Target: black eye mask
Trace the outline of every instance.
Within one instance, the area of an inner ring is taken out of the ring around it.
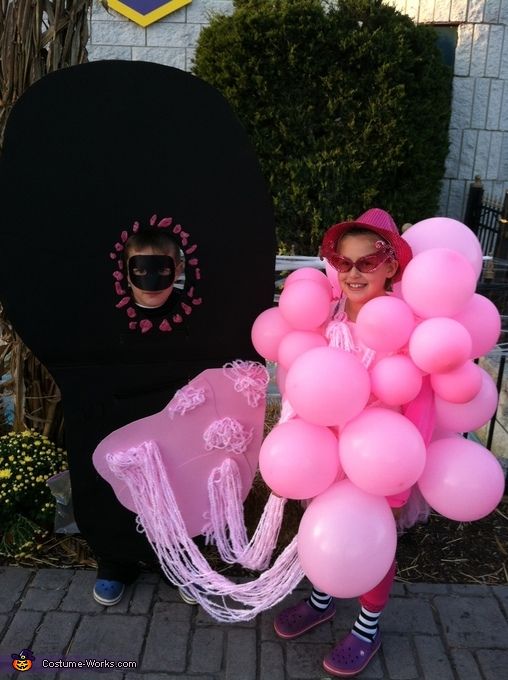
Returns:
[[[174,283],[176,270],[175,263],[172,257],[164,255],[134,255],[129,258],[128,263],[128,268],[131,284],[142,290],[154,292],[165,290]],[[169,268],[169,273],[163,273]]]

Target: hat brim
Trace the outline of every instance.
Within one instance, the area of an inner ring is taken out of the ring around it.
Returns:
[[[335,224],[328,229],[324,234],[321,246],[321,256],[326,258],[326,252],[336,252],[336,247],[338,242],[345,232],[356,229],[365,229],[376,234],[391,245],[395,253],[395,257],[399,265],[398,269],[392,281],[399,281],[407,265],[411,260],[413,256],[411,248],[407,242],[398,234],[390,230],[357,221],[349,221]]]

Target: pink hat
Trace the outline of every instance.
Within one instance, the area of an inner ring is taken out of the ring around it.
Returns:
[[[367,229],[379,235],[384,240],[392,246],[395,255],[395,259],[399,262],[399,268],[393,280],[399,280],[405,268],[413,256],[412,251],[408,243],[400,236],[396,225],[393,219],[389,213],[379,208],[371,208],[356,219],[357,220],[338,223],[329,228],[324,235],[321,246],[320,252],[322,257],[327,258],[327,253],[335,253],[339,241],[345,232],[356,229]]]

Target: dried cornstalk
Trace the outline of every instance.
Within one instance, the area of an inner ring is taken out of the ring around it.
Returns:
[[[92,0],[0,0],[0,149],[9,112],[21,94],[32,84],[46,74],[59,69],[87,61],[88,21]],[[0,378],[8,379],[1,383],[0,394],[12,395],[14,402],[14,429],[18,431],[30,426],[55,439],[60,439],[62,424],[58,406],[60,399],[59,391],[48,372],[23,344],[9,323],[0,306]],[[44,129],[40,137],[44,139]]]

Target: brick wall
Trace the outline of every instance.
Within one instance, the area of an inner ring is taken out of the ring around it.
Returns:
[[[386,0],[419,23],[458,24],[458,39],[455,57],[452,116],[450,126],[450,145],[440,205],[440,214],[460,219],[463,217],[468,187],[476,174],[481,175],[487,192],[500,198],[508,188],[508,0]],[[148,60],[187,70],[191,69],[195,46],[202,27],[208,23],[210,12],[228,13],[232,11],[232,0],[197,0],[146,28],[142,28],[113,11],[106,12],[96,0],[91,14],[91,35],[89,53],[91,60],[104,59]]]

